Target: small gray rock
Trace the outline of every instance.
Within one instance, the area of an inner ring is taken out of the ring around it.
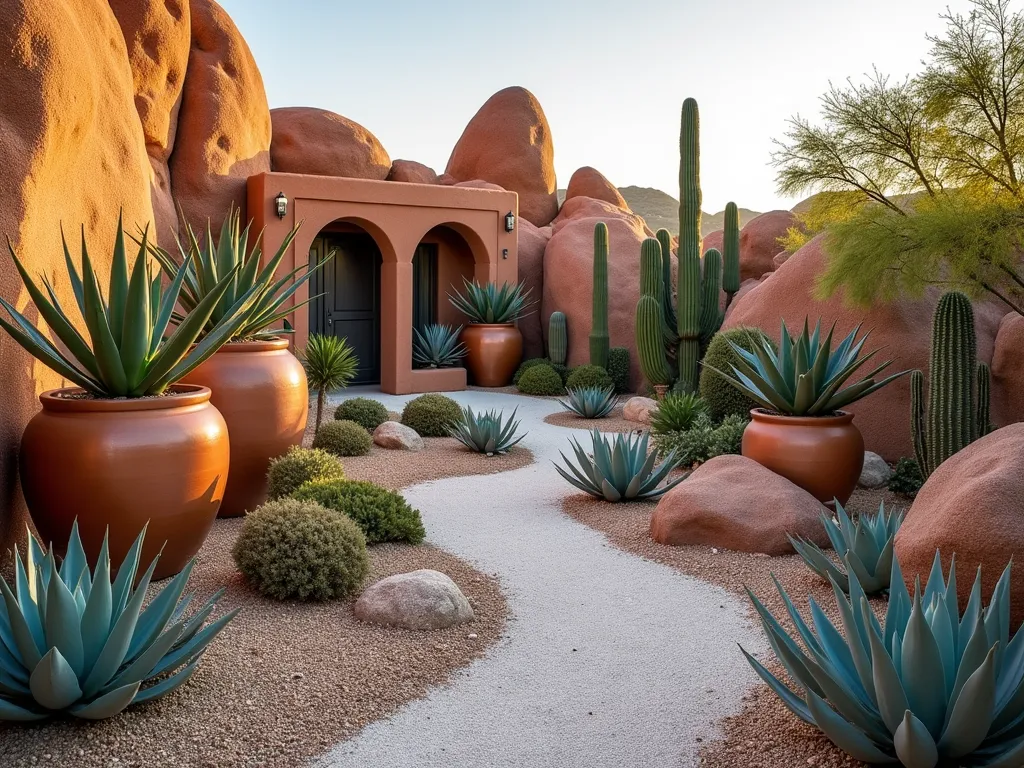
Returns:
[[[865,451],[864,464],[858,483],[859,487],[867,489],[880,489],[886,487],[892,475],[891,469],[887,462],[879,455],[869,451]]]
[[[425,443],[419,434],[411,428],[396,421],[387,421],[380,424],[373,433],[373,442],[377,445],[386,449],[405,450],[416,452],[423,450]]]
[[[650,425],[653,414],[658,410],[658,402],[651,398],[637,396],[629,399],[625,404],[623,410],[623,417],[627,420],[646,425]]]
[[[473,621],[475,617],[472,607],[457,585],[446,575],[437,571],[424,569],[408,573],[398,574],[381,580],[368,587],[359,598],[354,607],[355,616],[364,622],[412,629],[438,629]]]

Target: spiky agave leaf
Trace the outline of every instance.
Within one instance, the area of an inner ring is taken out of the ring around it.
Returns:
[[[42,554],[42,548],[32,535],[24,560],[15,553],[15,589],[0,576],[0,720],[21,721],[39,720],[62,712],[85,720],[114,716],[132,703],[166,694],[188,679],[211,640],[238,612],[230,611],[209,624],[205,623],[223,593],[216,594],[190,617],[183,616],[190,599],[182,597],[194,560],[143,607],[157,557],[134,587],[145,530],[138,535],[112,583],[106,535],[94,571],[89,571],[76,524],[72,528],[66,556],[58,569],[52,553]]]
[[[475,414],[471,407],[467,406],[463,411],[460,420],[453,425],[451,434],[464,445],[475,452],[493,455],[506,453],[524,438],[527,434],[517,435],[520,423],[516,418],[516,408],[506,421],[502,419],[502,412],[494,410]]]
[[[463,326],[453,327],[441,324],[431,324],[422,329],[414,328],[413,345],[413,362],[421,367],[431,367],[435,368],[457,366],[462,358],[466,356],[467,352],[465,345],[458,341]]]
[[[616,402],[614,387],[603,388],[595,386],[574,388],[567,391],[568,399],[558,401],[565,409],[583,418],[591,419],[602,418],[607,415],[614,409]]]
[[[657,453],[648,451],[648,436],[646,432],[638,436],[619,434],[609,440],[596,429],[591,433],[592,452],[589,456],[575,438],[569,438],[576,457],[576,464],[561,453],[566,468],[555,464],[556,469],[562,477],[579,489],[598,498],[611,502],[639,499],[650,500],[658,498],[685,478],[680,477],[658,487],[676,465],[674,450],[657,466]]]
[[[843,632],[811,599],[812,626],[806,625],[779,582],[775,583],[797,635],[791,635],[754,594],[747,590],[771,647],[792,681],[792,688],[744,650],[748,662],[794,714],[822,730],[830,740],[853,757],[874,764],[901,764],[907,768],[933,768],[940,764],[1009,768],[1024,764],[1024,631],[1010,632],[1010,565],[1006,567],[996,586],[989,606],[982,610],[980,568],[963,615],[958,609],[955,561],[951,563],[948,580],[944,577],[938,551],[923,594],[919,578],[911,597],[896,559],[892,562],[889,605],[882,625],[872,610],[855,571],[848,572],[848,597],[833,579],[832,584]]]
[[[480,324],[510,324],[527,313],[527,308],[536,302],[529,299],[533,289],[526,289],[522,283],[503,283],[500,288],[493,282],[483,284],[463,278],[464,284],[463,291],[458,291],[453,295],[449,295],[449,300],[452,305],[469,318],[471,323]]]

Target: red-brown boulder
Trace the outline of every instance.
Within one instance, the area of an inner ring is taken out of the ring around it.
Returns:
[[[518,233],[518,279],[530,292],[530,298],[537,303],[532,306],[532,312],[519,320],[518,326],[523,336],[523,359],[546,357],[545,339],[547,330],[541,321],[541,300],[543,296],[543,288],[544,252],[552,234],[551,226],[539,228],[524,219],[520,219],[517,225]]]
[[[762,214],[746,223],[740,233],[740,260],[741,280],[761,278],[762,274],[775,271],[774,257],[785,249],[777,242],[798,221],[791,211],[777,210]]]
[[[588,197],[604,201],[623,209],[629,210],[629,206],[617,189],[603,174],[591,167],[586,166],[576,170],[570,179],[566,192],[565,201],[577,197]]]
[[[391,168],[391,161],[387,153],[375,136],[362,126],[340,115],[326,110],[308,107],[289,107],[271,110],[272,138],[270,149],[272,170],[278,172],[379,180],[386,180]]]
[[[519,194],[519,215],[539,227],[549,224],[558,212],[557,186],[553,160],[553,146],[548,122],[536,97],[524,88],[510,87],[496,93],[485,103],[470,121],[454,148],[445,172],[457,181],[484,180]]]
[[[991,420],[997,425],[1007,425],[1024,420],[1024,317],[1014,311],[1004,316],[1000,322],[995,340],[991,369]]]
[[[246,181],[249,176],[270,171],[271,118],[262,78],[248,46],[228,14],[213,0],[190,0],[192,43],[179,114],[175,148],[170,163],[173,198],[182,209],[185,221],[204,228],[208,218],[216,231],[232,204],[246,214]]]
[[[707,234],[703,239],[701,251],[704,253],[713,248],[721,252],[723,251],[724,237],[724,230],[720,229]]]
[[[673,546],[702,545],[743,552],[762,553],[774,556],[793,553],[787,534],[806,538],[822,546],[829,546],[829,541],[819,515],[825,508],[809,493],[750,459],[734,455],[724,455],[712,459],[700,466],[685,480],[662,497],[651,518],[650,535],[656,542]]]
[[[974,442],[945,461],[933,472],[917,495],[895,540],[895,551],[911,591],[917,574],[925,583],[937,549],[941,551],[944,570],[948,571],[950,562],[955,552],[957,567],[957,584],[962,608],[966,604],[978,567],[982,569],[983,600],[987,603],[997,580],[1010,560],[1015,557],[1011,583],[1012,613],[1011,626],[1015,628],[1024,620],[1024,568],[1019,565],[1020,554],[1024,549],[1024,518],[1020,511],[1020,501],[1024,494],[1024,424],[1015,424],[996,431]]]
[[[421,163],[414,161],[399,159],[393,162],[386,180],[400,182],[426,184],[440,184],[439,177],[433,169]]]

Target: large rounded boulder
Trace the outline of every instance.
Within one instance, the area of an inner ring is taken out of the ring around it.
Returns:
[[[779,242],[789,229],[797,224],[796,216],[791,211],[777,210],[759,215],[745,224],[740,233],[740,260],[741,280],[761,278],[764,274],[776,270],[775,256],[784,251],[784,247]]]
[[[519,320],[518,326],[523,336],[523,359],[546,357],[546,347],[545,343],[547,328],[541,321],[540,303],[543,297],[544,275],[544,253],[552,235],[552,227],[536,227],[526,220],[520,220],[518,227],[518,279],[530,293],[530,300],[535,302],[530,313]]]
[[[416,161],[399,159],[394,160],[386,178],[390,181],[435,185],[440,183],[437,173],[427,165]]]
[[[1024,317],[1014,311],[1004,316],[999,324],[994,347],[991,370],[992,377],[991,396],[991,418],[996,425],[1005,425],[1024,420]]]
[[[1011,627],[1018,627],[1024,619],[1024,569],[1019,562],[1024,546],[1024,516],[1021,512],[1021,500],[1024,496],[1024,424],[1013,424],[979,439],[945,461],[933,472],[917,495],[896,538],[895,551],[908,586],[913,590],[915,575],[926,581],[936,550],[941,551],[943,566],[946,571],[955,553],[957,567],[957,584],[962,608],[969,596],[977,570],[981,567],[983,596],[987,604],[997,580],[1010,560],[1016,558],[1011,579],[1012,614]]]
[[[500,91],[489,98],[468,124],[452,152],[445,174],[456,181],[484,180],[519,194],[519,215],[539,228],[549,224],[558,212],[557,186],[553,160],[553,145],[549,125],[539,102],[533,94],[521,87],[510,87]]]
[[[628,210],[629,206],[616,187],[602,174],[594,168],[586,166],[575,171],[570,179],[566,192],[565,201],[577,197],[588,197],[604,201],[621,208]]]
[[[305,107],[276,108],[270,111],[273,132],[270,150],[272,170],[279,172],[378,180],[386,179],[391,169],[391,161],[384,148],[373,134],[357,123],[328,110]]]

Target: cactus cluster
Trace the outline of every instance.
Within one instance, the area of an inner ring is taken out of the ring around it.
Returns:
[[[556,310],[549,318],[548,337],[548,359],[553,363],[559,365],[566,365],[567,359],[567,323],[566,314]]]
[[[990,374],[988,366],[977,361],[977,347],[972,306],[967,296],[958,292],[949,292],[941,297],[935,311],[931,346],[929,396],[925,403],[923,374],[919,369],[911,373],[911,421],[916,457],[925,479],[945,460],[990,430],[989,394]]]
[[[594,237],[592,320],[591,332],[589,337],[590,349],[590,363],[607,369],[610,343],[608,324],[608,274],[607,270],[608,252],[608,228],[604,222],[600,222],[595,226]]]

